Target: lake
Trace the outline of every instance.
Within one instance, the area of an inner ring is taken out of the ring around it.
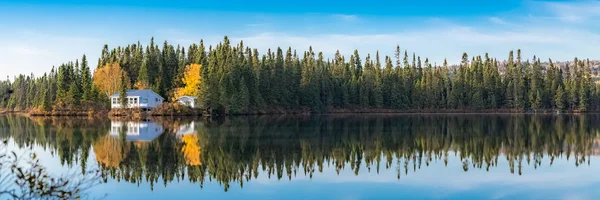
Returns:
[[[20,153],[34,151],[42,164],[55,174],[74,174],[96,169],[101,173],[100,183],[89,191],[90,196],[111,199],[344,199],[600,199],[600,142],[598,135],[600,128],[600,115],[508,115],[453,114],[355,115],[278,116],[236,117],[221,119],[172,119],[162,118],[144,121],[94,120],[75,118],[31,118],[10,115],[0,116],[0,139],[7,140],[9,149]]]

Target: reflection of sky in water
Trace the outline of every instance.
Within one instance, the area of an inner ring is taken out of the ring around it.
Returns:
[[[534,169],[533,165],[528,165],[523,161],[523,176],[511,174],[505,158],[501,156],[497,167],[490,167],[490,171],[470,167],[469,172],[464,172],[460,159],[450,154],[448,168],[444,166],[443,160],[434,161],[428,166],[423,165],[414,173],[411,168],[408,175],[402,174],[401,180],[397,180],[396,161],[388,170],[383,163],[378,174],[374,165],[369,173],[364,163],[357,177],[348,165],[338,176],[334,168],[325,164],[323,173],[316,172],[310,180],[300,168],[297,175],[290,181],[285,175],[280,181],[275,177],[267,178],[265,171],[258,178],[245,182],[243,189],[234,181],[228,192],[224,192],[222,186],[215,182],[206,181],[202,190],[198,183],[189,183],[187,179],[171,182],[165,187],[161,179],[155,184],[153,192],[147,183],[136,184],[109,179],[108,184],[100,184],[92,189],[92,196],[100,197],[108,193],[107,199],[116,199],[128,197],[139,199],[187,199],[191,198],[204,199],[361,199],[517,199],[600,199],[600,168],[594,167],[594,163],[600,163],[599,157],[591,157],[591,166],[583,165],[576,167],[572,159],[567,161],[565,157],[557,158],[551,167],[549,159],[543,159],[541,167]],[[33,148],[42,163],[54,174],[66,173],[80,170],[80,166],[73,166],[71,170],[61,166],[58,155],[53,155],[41,147],[37,146]],[[94,152],[90,151],[88,162],[88,169],[96,167]],[[11,140],[8,147],[13,150],[18,149]]]

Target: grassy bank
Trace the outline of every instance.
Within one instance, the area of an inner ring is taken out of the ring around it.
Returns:
[[[45,109],[41,108],[35,108],[23,111],[22,112],[27,114],[31,116],[105,116],[109,111],[106,106],[93,103],[83,103],[78,106],[58,103],[49,108]]]

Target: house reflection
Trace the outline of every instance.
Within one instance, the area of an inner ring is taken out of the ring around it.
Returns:
[[[152,141],[163,133],[163,127],[153,122],[147,121],[135,122],[131,122],[111,121],[111,126],[110,135],[114,137],[119,138],[122,132],[125,136],[127,141],[139,141],[143,142]]]
[[[186,124],[181,125],[177,128],[175,132],[178,137],[183,137],[181,136],[188,135],[197,134],[197,132],[195,128],[195,122],[191,122]]]
[[[197,166],[202,165],[201,158],[202,145],[199,139],[197,130],[196,129],[195,122],[191,122],[186,124],[180,125],[175,131],[176,136],[178,137],[183,144],[181,150],[185,159],[186,165],[193,166]]]

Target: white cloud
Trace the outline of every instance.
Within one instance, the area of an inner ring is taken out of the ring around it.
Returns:
[[[564,22],[577,23],[586,22],[594,18],[600,17],[600,1],[577,1],[575,2],[542,2],[540,3],[542,7],[547,9],[553,16],[560,20]]]
[[[351,22],[356,21],[358,18],[358,16],[356,15],[338,14],[335,14],[331,16],[334,18],[342,21]]]
[[[487,19],[489,20],[489,21],[495,24],[504,25],[508,23],[502,19],[498,17],[491,17]]]
[[[12,39],[7,41],[2,41],[3,48],[0,49],[0,77],[4,77],[8,76],[12,77],[18,74],[28,74],[33,73],[38,76],[50,71],[52,66],[57,66],[63,63],[80,59],[84,53],[88,55],[88,61],[91,66],[95,66],[95,61],[98,57],[98,53],[103,44],[102,40],[94,38],[71,36],[57,35],[35,32],[30,30],[20,31],[16,30],[13,35],[4,36]]]

